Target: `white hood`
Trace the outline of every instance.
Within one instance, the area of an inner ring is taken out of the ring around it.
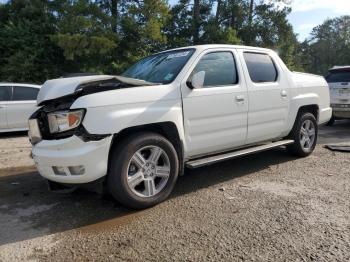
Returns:
[[[126,84],[137,86],[148,85],[154,85],[154,83],[147,82],[147,81],[130,78],[120,76],[106,75],[95,75],[91,76],[84,76],[78,77],[60,78],[56,79],[48,80],[43,84],[39,92],[37,99],[37,103],[38,105],[44,101],[50,100],[61,97],[69,95],[74,93],[79,85],[97,81],[108,80],[115,79]]]
[[[96,75],[92,76],[86,76],[76,77],[62,78],[47,80],[42,86],[37,98],[37,103],[39,104],[44,101],[49,100],[68,95],[74,93],[76,88],[81,84],[93,81],[100,80],[104,80],[108,79],[113,78],[113,76],[103,75]]]

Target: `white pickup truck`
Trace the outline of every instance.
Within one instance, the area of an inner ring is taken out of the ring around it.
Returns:
[[[203,45],[176,49],[155,54],[141,60],[120,76],[98,75],[47,80],[39,92],[37,104],[41,108],[31,116],[29,136],[33,145],[32,156],[41,175],[48,180],[52,188],[71,187],[102,181],[113,197],[126,206],[133,208],[146,208],[165,200],[171,192],[179,175],[183,174],[185,168],[195,168],[279,146],[286,146],[289,151],[301,157],[309,155],[315,148],[319,124],[328,122],[332,115],[328,85],[321,76],[290,72],[275,52],[261,48],[225,45]]]

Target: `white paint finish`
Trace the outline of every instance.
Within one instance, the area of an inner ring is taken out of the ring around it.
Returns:
[[[70,108],[85,108],[87,112],[83,121],[84,126],[91,134],[115,134],[127,128],[148,124],[163,122],[170,122],[174,123],[183,142],[186,160],[192,157],[236,148],[249,143],[260,142],[271,139],[278,139],[288,134],[292,128],[299,108],[305,105],[317,105],[319,109],[319,123],[324,123],[330,119],[331,114],[328,85],[323,78],[311,75],[290,72],[274,52],[267,49],[237,46],[221,45],[205,45],[197,47],[193,55],[173,82],[168,85],[144,86],[120,89],[91,94],[78,98]],[[95,180],[106,174],[110,140],[105,140],[85,143],[78,138],[73,137],[65,139],[43,141],[34,146],[33,151],[40,172],[47,178],[58,182],[75,183],[83,183]],[[235,55],[238,69],[239,81],[238,85],[204,88],[192,90],[187,87],[186,82],[197,62],[204,53],[221,50],[231,50]],[[278,83],[271,83],[258,84],[251,82],[242,54],[243,50],[268,53],[274,60],[279,72]],[[83,82],[103,79],[111,76],[93,76],[89,78],[76,78],[51,80],[39,94],[41,101],[60,97],[74,92],[77,86]],[[53,176],[51,165],[85,165],[88,175],[63,177]]]
[[[84,127],[92,134],[115,134],[128,127],[133,127],[146,124],[164,122],[171,122],[175,124],[181,140],[184,140],[184,135],[182,113],[182,108],[180,90],[175,83],[170,85],[164,85],[137,87],[121,89],[92,94],[78,98],[74,103],[71,108],[86,108],[87,112],[84,118],[83,123]]]
[[[290,95],[290,88],[287,80],[287,76],[280,65],[279,59],[275,53],[271,51],[259,51],[258,53],[266,54],[270,56],[274,63],[278,72],[278,78],[276,82],[260,83],[254,83],[250,78],[243,54],[249,50],[243,49],[238,51],[243,67],[242,67],[245,77],[248,89],[249,110],[248,115],[248,130],[246,143],[251,143],[278,138],[286,134],[288,118]]]
[[[37,109],[35,100],[31,101],[25,100],[27,101],[8,101],[0,102],[0,132],[10,132],[15,131],[28,130],[28,119],[33,112]],[[7,83],[1,83],[0,86],[7,86],[11,87],[11,88],[15,86],[33,88],[40,89],[40,86],[36,85],[29,84]]]
[[[71,108],[82,108],[105,107],[119,105],[131,104],[159,102],[166,101],[170,101],[174,100],[179,101],[181,100],[180,91],[174,83],[169,85],[164,85],[146,86],[125,88],[96,93],[80,97],[74,102]]]
[[[247,128],[247,117],[248,109],[247,92],[239,61],[236,57],[237,55],[235,49],[226,48],[213,48],[203,51],[193,62],[183,79],[181,84],[181,88],[183,99],[183,108],[185,135],[185,140],[187,147],[187,156],[191,157],[240,146],[245,143]],[[204,55],[213,52],[220,52],[225,51],[231,52],[235,57],[239,81],[238,85],[208,87],[197,89],[190,89],[186,83],[196,65]]]
[[[112,136],[111,136],[99,141],[84,142],[79,138],[73,135],[72,137],[58,140],[43,140],[34,146],[32,152],[34,161],[40,174],[44,177],[50,180],[63,183],[87,183],[95,180],[107,174],[107,166],[108,157]],[[55,175],[52,169],[52,166],[60,166],[64,167],[73,166],[77,166],[79,165],[83,165],[85,169],[85,175],[75,175],[61,176]]]
[[[310,105],[317,105],[319,109],[319,115],[318,124],[322,124],[328,122],[331,116],[330,100],[330,96],[329,87],[327,83],[323,77],[304,73],[292,72],[291,75],[292,84],[296,87],[297,92],[295,94],[292,98],[291,103],[291,109],[288,114],[292,117],[287,124],[291,125],[292,120],[295,119],[298,109],[303,106]]]
[[[87,76],[75,77],[61,78],[49,80],[46,81],[42,86],[37,99],[37,103],[39,104],[45,100],[49,100],[74,93],[75,90],[78,85],[91,81],[94,81],[108,79],[112,77],[113,76],[103,75],[96,75],[94,76]]]
[[[2,129],[6,129],[8,128],[7,119],[7,105],[8,101],[0,101],[0,133]]]
[[[17,128],[29,129],[28,128],[28,121],[29,117],[33,114],[36,109],[37,111],[36,103],[35,99],[34,101],[12,101],[8,102],[7,107],[7,112],[8,128],[12,129]]]

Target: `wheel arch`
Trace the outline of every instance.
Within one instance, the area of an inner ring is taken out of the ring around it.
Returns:
[[[316,104],[309,104],[311,105],[306,105],[299,107],[295,121],[297,120],[297,118],[301,113],[306,112],[312,113],[315,117],[318,123],[319,115],[319,106]]]
[[[291,133],[292,133],[294,128],[296,124],[298,119],[302,113],[307,113],[305,112],[311,113],[313,114],[316,120],[316,122],[318,122],[319,116],[319,106],[316,104],[311,104],[307,105],[303,105],[299,107],[297,112],[294,118],[294,119],[293,123],[292,128],[287,137],[290,137]]]
[[[175,149],[178,155],[180,165],[179,168],[179,174],[182,175],[184,171],[184,147],[183,142],[180,138],[180,135],[178,130],[176,124],[170,121],[162,122],[142,125],[134,126],[123,129],[119,132],[113,135],[109,153],[108,158],[108,164],[110,161],[111,153],[114,148],[122,141],[128,137],[137,133],[146,132],[151,132],[156,133],[163,136],[171,142]]]

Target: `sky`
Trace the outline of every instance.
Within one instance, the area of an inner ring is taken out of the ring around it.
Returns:
[[[293,26],[294,30],[298,35],[298,39],[301,41],[308,37],[313,28],[314,27],[324,22],[328,18],[332,18],[343,15],[350,15],[350,0],[288,0],[293,2],[291,3],[292,11],[288,17],[288,19]],[[172,5],[178,2],[177,0],[168,0],[171,5]],[[8,0],[0,0],[0,3],[4,3]]]
[[[294,0],[291,5],[292,9],[291,13],[288,17],[288,19],[293,26],[295,32],[299,35],[298,38],[301,41],[308,37],[313,28],[314,27],[324,22],[328,18],[332,18],[337,17],[343,15],[350,15],[350,0]]]

